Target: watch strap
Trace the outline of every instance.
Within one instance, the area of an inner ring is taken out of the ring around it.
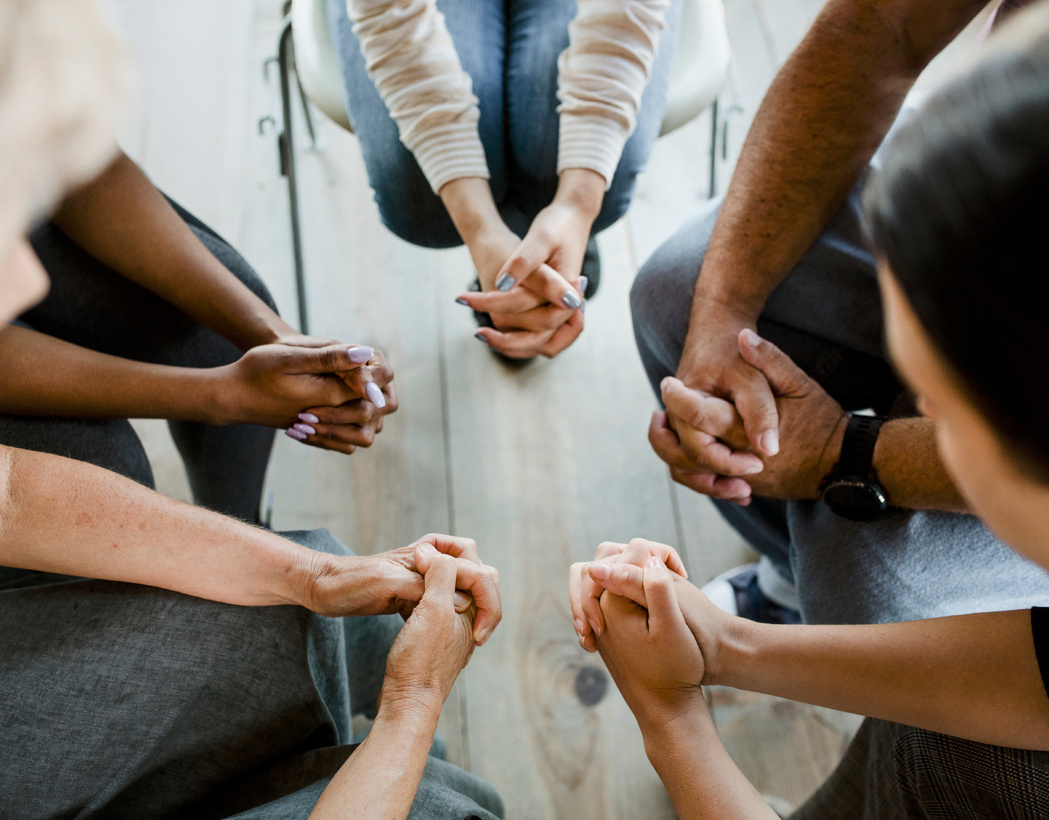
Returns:
[[[841,453],[835,475],[839,477],[851,476],[866,479],[871,475],[874,451],[880,429],[886,420],[886,417],[854,414],[850,419],[843,438]]]

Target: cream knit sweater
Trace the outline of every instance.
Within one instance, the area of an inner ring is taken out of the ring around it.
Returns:
[[[414,154],[435,193],[449,181],[464,177],[490,178],[478,132],[479,109],[469,75],[464,72],[435,0],[346,0],[369,72],[399,129],[401,141]],[[577,16],[569,28],[569,44],[558,61],[560,126],[558,172],[568,168],[585,168],[598,172],[609,185],[626,141],[634,129],[641,98],[648,81],[670,0],[578,0]]]

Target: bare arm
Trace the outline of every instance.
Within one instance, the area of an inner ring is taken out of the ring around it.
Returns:
[[[785,278],[845,198],[887,132],[906,95],[924,66],[982,8],[983,0],[830,0],[773,82],[753,122],[711,238],[694,294],[689,329],[677,374],[688,387],[728,399],[739,408],[751,446],[761,455],[775,455],[779,448],[779,421],[769,385],[740,358],[735,339],[741,328],[756,329],[756,321],[773,289]],[[704,454],[684,447],[683,453],[699,464],[705,463]]]
[[[441,709],[459,672],[465,667],[474,649],[471,636],[474,608],[457,614],[452,604],[457,579],[455,561],[448,557],[438,557],[425,570],[425,592],[390,649],[377,718],[367,738],[330,782],[310,815],[310,820],[323,820],[349,817],[400,820],[407,817],[424,770]]]
[[[915,726],[979,742],[1040,750],[1049,750],[1049,702],[1035,653],[1029,610],[972,614],[890,624],[785,626],[759,624],[721,612],[696,586],[673,574],[678,604],[706,665],[695,682],[727,685]],[[635,541],[610,564],[591,564],[587,574],[602,590],[619,595],[642,607],[649,603],[646,577],[650,560],[664,561],[642,541]],[[586,611],[593,612],[593,604],[584,600]]]
[[[296,331],[220,263],[197,238],[135,163],[121,153],[113,164],[97,178],[66,198],[52,219],[71,240],[96,259],[170,303],[243,350],[297,335]]]
[[[1034,651],[1029,610],[966,615],[883,625],[771,627],[732,618],[707,676],[710,681],[916,726],[984,743],[1049,751],[1049,702]]]

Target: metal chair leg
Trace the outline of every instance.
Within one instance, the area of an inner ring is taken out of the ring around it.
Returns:
[[[293,134],[293,116],[290,83],[290,74],[294,59],[291,22],[289,18],[283,28],[279,39],[278,54],[283,121],[279,141],[282,173],[288,178],[289,204],[300,326],[300,332],[309,334],[304,267],[302,250],[301,231]]]
[[[710,157],[710,175],[709,198],[714,198],[717,190],[716,183],[717,151],[718,146],[719,122],[719,97],[716,97],[711,107],[711,119],[712,123],[711,134]]]

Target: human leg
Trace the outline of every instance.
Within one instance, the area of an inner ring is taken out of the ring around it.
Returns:
[[[791,820],[903,820],[907,818],[992,818],[1006,820],[1034,820],[1043,816],[1049,796],[1049,753],[990,746],[884,721],[866,719],[834,772],[813,796],[791,816]]]
[[[508,50],[505,73],[509,187],[499,206],[508,225],[523,236],[537,213],[553,199],[558,184],[557,165],[560,120],[557,111],[558,57],[568,45],[568,27],[576,12],[576,0],[513,0],[508,5]],[[679,27],[681,0],[672,0],[648,85],[643,94],[635,131],[628,140],[594,226],[594,234],[603,230],[624,215],[631,201],[637,175],[644,167],[662,122],[671,64]]]
[[[170,304],[113,271],[85,253],[52,224],[45,223],[30,238],[51,279],[51,289],[46,299],[23,316],[25,323],[39,331],[97,351],[136,360],[185,367],[214,367],[237,361],[241,351]],[[274,431],[253,425],[213,426],[188,422],[168,423],[185,465],[195,500],[204,506],[251,521],[255,521]],[[261,281],[239,254],[208,228],[176,205],[176,209],[208,250],[255,293],[272,306],[272,300]]]
[[[368,176],[383,223],[400,238],[418,245],[438,248],[458,246],[462,242],[440,199],[430,187],[412,153],[400,142],[398,128],[368,73],[358,40],[351,27],[345,0],[328,0],[327,9],[331,31],[339,59],[351,122],[358,137]],[[469,75],[480,106],[479,135],[485,151],[493,192],[498,202],[504,189],[503,66],[505,43],[505,22],[502,4],[471,0],[443,0],[437,2],[464,69]]]

